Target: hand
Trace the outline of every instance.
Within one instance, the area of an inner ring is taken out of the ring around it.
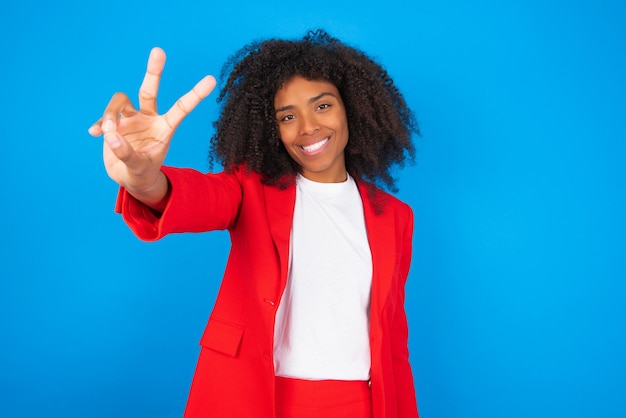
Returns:
[[[163,49],[155,48],[150,53],[145,76],[139,91],[139,110],[135,109],[127,95],[123,93],[115,93],[108,104],[101,119],[89,128],[89,133],[94,136],[104,135],[103,157],[107,173],[116,182],[139,200],[151,206],[162,200],[168,191],[168,184],[164,174],[160,170],[168,151],[170,142],[175,130],[184,118],[212,91],[216,84],[214,76],[206,76],[195,85],[192,90],[181,97],[166,113],[159,115],[157,111],[157,94],[166,57]]]

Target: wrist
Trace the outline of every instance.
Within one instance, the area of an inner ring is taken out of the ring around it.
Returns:
[[[159,174],[155,182],[149,187],[138,190],[127,187],[126,190],[135,198],[152,209],[158,212],[163,212],[169,199],[171,186],[170,186],[169,181],[163,172],[159,171]]]

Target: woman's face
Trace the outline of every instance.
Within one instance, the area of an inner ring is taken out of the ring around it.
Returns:
[[[349,136],[347,119],[344,104],[336,87],[330,82],[323,80],[310,80],[298,75],[287,80],[275,94],[274,103],[275,114],[281,140],[288,153],[301,168],[301,174],[312,181],[329,183],[346,181],[347,177],[344,152]]]

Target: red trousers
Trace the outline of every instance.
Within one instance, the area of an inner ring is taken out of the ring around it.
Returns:
[[[371,392],[368,381],[338,381],[334,380],[312,381],[280,377],[276,377],[276,418],[372,418]]]

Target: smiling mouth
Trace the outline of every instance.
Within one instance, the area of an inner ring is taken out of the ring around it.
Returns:
[[[329,137],[326,137],[320,141],[310,145],[306,146],[301,146],[302,149],[307,153],[313,153],[319,150],[329,141]]]

